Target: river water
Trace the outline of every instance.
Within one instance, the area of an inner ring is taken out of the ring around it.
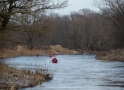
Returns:
[[[56,58],[58,59],[58,63],[55,64],[50,61],[53,59],[47,56],[38,56],[40,57],[32,56],[26,56],[11,58],[7,58],[4,60],[6,64],[20,69],[27,68],[42,68],[47,69],[48,72],[53,74],[53,78],[51,81],[43,83],[34,87],[29,88],[19,89],[20,90],[124,90],[124,62],[114,61],[108,61],[100,60],[96,60],[95,55],[57,55]]]

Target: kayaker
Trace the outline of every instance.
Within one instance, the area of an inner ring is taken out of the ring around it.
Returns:
[[[52,61],[52,63],[58,63],[58,60],[54,57]]]

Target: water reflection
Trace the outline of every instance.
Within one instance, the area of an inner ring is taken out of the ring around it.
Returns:
[[[27,68],[37,68],[42,69],[40,68],[47,69],[54,75],[53,80],[49,81],[50,82],[45,82],[40,85],[36,85],[38,86],[32,88],[20,89],[21,90],[61,90],[101,90],[124,90],[124,62],[119,62],[111,61],[113,62],[108,61],[104,61],[98,60],[95,59],[95,55],[59,55],[57,56],[58,62],[57,64],[54,64],[50,61],[53,59],[46,56],[42,56],[38,57],[34,56],[28,56],[12,58],[5,59],[5,63],[6,63],[12,66],[16,67],[20,69]]]

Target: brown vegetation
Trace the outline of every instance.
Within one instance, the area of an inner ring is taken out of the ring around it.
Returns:
[[[124,61],[124,49],[117,49],[115,50],[105,51],[99,52],[96,56],[97,59],[102,60],[113,60]]]
[[[35,49],[31,50],[24,46],[16,46],[18,47],[14,50],[7,49],[1,50],[1,55],[0,56],[3,57],[12,57],[19,56],[34,55],[38,55],[36,54],[42,55],[54,53],[55,54],[75,54],[80,53],[74,50],[70,50],[66,48],[64,48],[60,45],[56,45],[54,46],[50,45],[52,46],[45,48],[45,47],[41,49]]]
[[[41,83],[46,80],[48,80],[52,78],[50,74],[42,74],[41,71],[32,72],[28,70],[19,70],[12,67],[6,66],[8,65],[2,64],[0,62],[0,90],[10,90],[11,87],[11,90],[15,90],[17,88],[22,88],[36,85]]]
[[[15,88],[21,88],[33,86],[41,83],[44,81],[52,78],[52,76],[48,74],[42,74],[42,71],[30,72],[32,71],[26,70],[18,70],[14,68],[8,66],[4,64],[0,64],[0,90],[2,89],[3,90],[15,90]],[[0,58],[11,57],[26,55],[37,55],[37,54],[41,55],[54,53],[55,54],[77,54],[78,52],[74,50],[70,50],[66,48],[64,48],[60,45],[55,45],[57,46],[51,46],[47,48],[44,47],[44,48],[37,50],[39,49],[35,49],[31,50],[24,46],[16,46],[18,47],[14,50],[7,49],[1,50],[0,56],[2,57]]]
[[[74,50],[71,50],[67,48],[64,48],[60,45],[51,46],[53,45],[50,46],[50,51],[51,53],[62,54],[75,54],[80,53]]]

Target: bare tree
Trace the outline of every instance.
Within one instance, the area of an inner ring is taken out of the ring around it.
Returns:
[[[123,44],[124,36],[122,33],[124,33],[124,29],[123,31],[124,25],[124,0],[103,0],[103,3],[102,4],[98,3],[96,4],[98,8],[100,8],[101,11],[102,9],[103,14],[106,18],[107,20],[111,21],[111,26],[115,28],[113,29],[117,29],[113,32],[115,33],[114,37],[115,35],[114,39],[116,40],[117,44],[116,43],[117,47],[116,45],[117,48],[122,47],[124,47],[124,42]]]
[[[80,29],[81,24],[80,20],[81,20],[78,13],[77,12],[73,12],[72,14],[71,12],[70,19],[70,37],[72,41],[73,46],[74,44],[74,48],[76,51],[79,47],[79,44],[80,40],[79,42],[80,38],[80,31],[81,27]]]
[[[2,23],[1,27],[4,28],[6,27],[12,15],[17,14],[32,14],[30,13],[35,12],[42,11],[48,9],[53,9],[62,8],[66,6],[67,6],[67,1],[59,2],[60,1],[50,0],[1,0],[0,3],[1,10],[0,11],[0,18],[2,22]],[[2,28],[1,31],[3,30]]]
[[[36,46],[38,47],[38,44],[40,44],[41,42],[40,40],[39,43],[38,42],[38,40],[42,38],[44,36],[42,35],[49,32],[54,29],[53,28],[53,27],[52,25],[51,27],[52,23],[48,16],[41,14],[43,15],[37,14],[32,15],[34,16],[28,15],[22,15],[22,21],[19,23],[22,23],[23,27],[22,25],[23,30],[22,28],[23,33],[22,31],[23,35],[23,37],[22,37],[25,41],[25,43],[26,41],[30,49],[33,49],[35,45]]]
[[[11,30],[15,31],[14,30],[15,28],[21,25],[18,20],[20,20],[16,17],[20,17],[20,16],[25,14],[26,15],[35,15],[33,14],[38,12],[39,13],[45,12],[45,11],[50,9],[50,10],[63,8],[67,6],[67,2],[69,1],[65,0],[61,1],[57,0],[0,0],[0,39],[6,41],[4,40],[8,41],[12,41],[14,40],[10,40],[8,37],[7,39],[5,35],[4,37],[4,32],[5,34],[7,30],[7,32]],[[8,27],[8,25],[10,21],[16,22],[18,26],[12,26]]]

